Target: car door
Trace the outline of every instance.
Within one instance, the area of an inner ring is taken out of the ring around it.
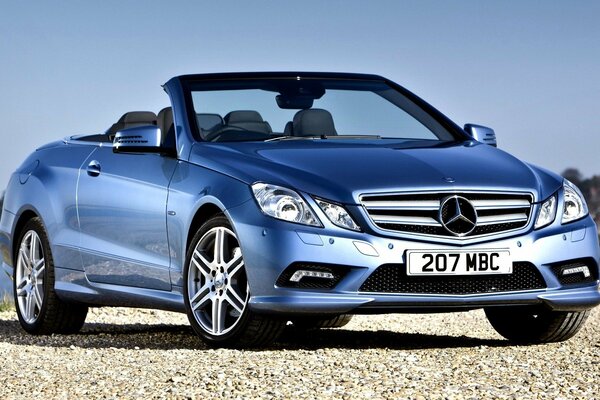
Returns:
[[[80,230],[80,250],[85,273],[88,279],[92,282],[165,290],[171,290],[169,271],[170,260],[166,224],[166,207],[169,183],[177,163],[176,159],[158,154],[132,153],[115,153],[111,146],[99,146],[81,168],[77,194],[77,206]]]

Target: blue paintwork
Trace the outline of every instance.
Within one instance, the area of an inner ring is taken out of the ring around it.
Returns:
[[[194,217],[208,208],[221,211],[229,218],[239,239],[252,292],[250,307],[256,311],[287,313],[327,313],[404,311],[416,308],[473,308],[491,305],[544,303],[556,310],[584,310],[600,303],[599,282],[564,289],[549,268],[549,264],[569,259],[590,257],[600,264],[596,227],[590,217],[562,226],[558,216],[552,225],[533,231],[533,217],[529,225],[520,231],[460,241],[452,238],[429,238],[383,232],[371,224],[358,200],[359,194],[398,191],[440,191],[491,190],[529,192],[534,196],[534,217],[541,201],[558,192],[559,210],[562,206],[561,176],[525,163],[498,149],[475,142],[444,116],[412,94],[390,82],[456,134],[457,142],[435,147],[407,148],[395,140],[311,140],[271,142],[211,143],[195,141],[186,103],[186,81],[201,79],[217,79],[226,75],[173,77],[165,86],[173,108],[178,156],[114,153],[111,144],[71,139],[50,143],[31,154],[12,176],[8,185],[0,225],[0,247],[3,270],[12,275],[13,249],[17,226],[22,217],[35,214],[41,217],[49,236],[56,267],[56,292],[61,298],[96,305],[151,307],[184,312],[182,271]],[[535,263],[546,281],[548,289],[522,292],[465,296],[358,294],[358,288],[375,268],[383,264],[404,262],[406,249],[437,249],[460,246],[471,249],[508,248],[515,260]],[[325,227],[309,227],[265,217],[254,200],[249,185],[261,181],[293,188],[305,198]],[[329,263],[355,266],[334,290],[300,290],[275,287],[275,282],[284,268],[296,261]],[[315,204],[312,195],[345,204],[363,231],[354,232],[334,226]],[[367,242],[375,248],[379,256],[363,255],[352,242]],[[373,75],[313,74],[317,76],[386,80]],[[265,77],[260,74],[244,74],[248,77]],[[448,176],[455,178],[451,184],[443,179]]]
[[[88,158],[86,169],[88,164],[100,166],[101,172],[97,175],[88,173],[85,168],[81,171],[77,192],[77,207],[80,230],[80,249],[84,271],[91,282],[105,283],[165,290],[171,290],[169,270],[170,262],[165,216],[169,184],[178,160],[156,154],[115,154],[111,147],[98,147]]]
[[[357,204],[359,194],[398,191],[480,190],[485,187],[489,188],[490,176],[494,177],[493,190],[531,192],[538,201],[545,199],[556,191],[562,184],[562,178],[538,171],[505,152],[492,147],[471,141],[439,148],[402,148],[397,141],[337,140],[292,141],[257,143],[252,142],[217,144],[213,143],[195,143],[190,156],[190,162],[203,164],[210,168],[230,176],[234,176],[250,184],[258,180],[295,188],[317,196],[348,204]],[[441,181],[444,176],[452,176],[456,182],[451,184]],[[538,175],[544,175],[545,181],[539,180]]]

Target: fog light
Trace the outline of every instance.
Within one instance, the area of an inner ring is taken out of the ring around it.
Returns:
[[[334,279],[334,275],[329,272],[318,271],[302,270],[297,270],[292,276],[289,280],[292,282],[299,282],[305,277],[317,278],[328,279]]]
[[[577,266],[579,267],[568,268],[563,270],[562,273],[563,276],[576,274],[577,273],[583,273],[583,276],[586,278],[590,277],[591,275],[589,268],[586,266]]]

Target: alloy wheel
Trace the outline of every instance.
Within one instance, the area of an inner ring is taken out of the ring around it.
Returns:
[[[34,323],[40,315],[44,299],[44,273],[46,265],[42,244],[39,236],[34,230],[30,230],[24,235],[20,244],[16,269],[15,283],[17,301],[20,312],[23,319],[30,324]]]
[[[219,226],[211,229],[204,234],[198,242],[193,251],[189,266],[187,279],[189,304],[195,319],[204,331],[215,336],[222,336],[231,331],[239,322],[245,309],[248,299],[249,289],[242,255],[238,240],[233,231],[225,227]]]

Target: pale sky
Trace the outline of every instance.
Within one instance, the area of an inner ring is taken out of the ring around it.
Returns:
[[[0,134],[4,143],[0,147],[0,187],[5,187],[10,174],[36,146],[70,135],[105,131],[123,112],[144,109],[158,111],[168,100],[160,86],[174,75],[205,72],[297,70],[378,73],[394,80],[428,101],[460,125],[469,122],[490,126],[496,130],[500,147],[527,161],[560,172],[570,166],[579,168],[585,176],[600,174],[600,5],[599,1],[307,1],[162,1],[6,1],[2,2],[0,16]]]
[[[68,135],[105,131],[124,111],[147,109],[157,111],[169,100],[159,86],[176,74],[228,71],[291,70],[363,72],[384,75],[418,94],[459,124],[474,122],[495,128],[500,147],[525,160],[559,172],[572,165],[588,176],[600,173],[600,22],[600,1],[506,1],[325,1],[277,2],[119,1],[3,2],[0,17],[0,114],[4,144],[0,148],[0,186],[5,187],[9,176],[27,154],[37,146]]]

